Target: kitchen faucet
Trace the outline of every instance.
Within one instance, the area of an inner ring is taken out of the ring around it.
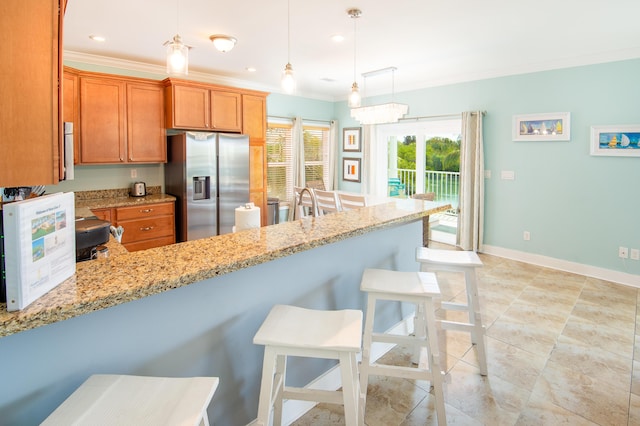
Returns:
[[[311,201],[311,213],[310,211],[311,216],[315,217],[316,215],[316,200],[314,194],[307,186],[300,191],[299,195],[299,199],[298,206],[303,206],[302,201],[303,203],[303,194],[305,191],[309,194]]]

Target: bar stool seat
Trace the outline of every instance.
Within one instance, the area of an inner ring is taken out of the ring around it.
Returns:
[[[434,300],[440,297],[440,291],[435,274],[423,272],[405,272],[377,269],[365,269],[361,282],[360,290],[367,293],[367,308],[365,320],[362,356],[362,362],[360,368],[360,387],[363,394],[362,399],[365,403],[369,376],[376,375],[424,380],[429,380],[434,390],[437,419],[440,426],[446,425],[446,415],[444,403],[443,384],[444,373],[441,371],[436,326]],[[416,315],[420,316],[415,323],[417,328],[413,336],[373,333],[376,305],[379,300],[387,300],[405,302],[418,305],[422,308],[416,310]],[[401,344],[410,344],[426,353],[427,364],[421,363],[414,367],[386,365],[371,362],[371,347],[374,342]],[[364,424],[364,408],[361,412],[361,424]]]
[[[362,312],[358,310],[342,310],[330,311],[314,310],[285,305],[276,305],[272,309],[254,337],[254,344],[264,345],[265,349],[257,421],[257,425],[268,425],[273,406],[273,424],[278,425],[282,422],[282,400],[289,399],[330,403],[344,405],[346,424],[355,426],[358,420],[359,400],[360,396],[356,355],[360,352],[362,339]],[[286,386],[286,364],[287,356],[338,359],[341,373],[342,391],[333,391],[292,387]]]
[[[464,273],[465,280],[467,303],[441,302],[441,308],[445,310],[466,311],[469,319],[467,323],[444,320],[439,321],[442,329],[470,332],[472,344],[476,346],[480,371],[481,375],[487,375],[487,369],[486,352],[484,339],[485,331],[483,324],[479,305],[477,284],[476,269],[484,266],[478,254],[472,251],[463,251],[440,249],[432,249],[424,247],[418,247],[416,251],[416,259],[421,265],[421,270],[435,273],[439,271]]]
[[[217,377],[174,378],[121,375],[97,375],[91,376],[62,403],[42,424],[47,426],[60,425],[165,425],[209,425],[207,413],[207,409],[220,381]]]

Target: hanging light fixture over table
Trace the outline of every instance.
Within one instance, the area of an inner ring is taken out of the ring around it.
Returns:
[[[365,78],[370,77],[391,72],[392,74],[392,97],[391,102],[387,103],[360,107],[351,109],[351,116],[357,120],[363,125],[374,124],[395,123],[404,115],[408,112],[408,105],[393,102],[394,92],[394,79],[396,68],[392,67],[382,69],[361,74]]]
[[[282,75],[281,84],[283,89],[286,93],[291,94],[295,91],[296,83],[294,77],[293,70],[292,66],[290,62],[290,0],[288,0],[287,5],[287,45],[287,63],[284,70]]]
[[[361,97],[358,89],[358,85],[356,81],[356,21],[362,14],[361,10],[356,8],[351,9],[347,10],[348,15],[354,20],[354,29],[353,33],[354,43],[354,65],[353,69],[354,73],[354,79],[348,99],[348,106],[351,108],[356,108],[361,106]]]
[[[181,74],[188,75],[188,57],[190,46],[183,44],[180,35],[176,34],[173,39],[164,43],[167,47],[166,70],[168,74]],[[176,16],[177,26],[179,31],[179,2],[176,2],[177,6]]]

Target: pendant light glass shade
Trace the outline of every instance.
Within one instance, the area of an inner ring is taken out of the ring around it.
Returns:
[[[180,36],[176,34],[171,41],[167,42],[167,73],[172,74],[181,74],[188,75],[188,59],[189,47],[183,44]]]
[[[348,98],[348,107],[351,108],[356,108],[361,106],[361,96],[359,92],[357,83],[355,81],[352,86],[351,92]]]
[[[281,82],[282,87],[284,91],[288,94],[292,94],[295,90],[296,84],[292,67],[290,63],[287,63],[283,72]]]

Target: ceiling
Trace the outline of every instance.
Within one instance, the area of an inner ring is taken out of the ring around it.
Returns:
[[[355,75],[365,96],[403,91],[486,78],[640,57],[640,0],[485,0],[396,0],[290,0],[290,59],[297,81],[297,95],[330,101],[345,100],[354,79],[354,20],[347,15],[347,8],[358,7],[363,15],[356,21],[356,42]],[[163,43],[179,32],[184,43],[193,47],[189,55],[190,79],[212,74],[222,83],[272,92],[281,92],[279,85],[281,74],[288,59],[287,1],[239,0],[222,2],[209,0],[69,0],[64,21],[64,59],[99,64],[114,58],[122,60],[125,68],[163,71],[166,56]],[[234,49],[226,53],[217,52],[209,39],[211,34],[229,34],[239,39]],[[364,78],[360,74],[393,66],[397,68],[394,79],[390,72]],[[99,44],[88,37],[93,34],[104,36],[107,40]],[[342,43],[333,42],[330,37],[337,34],[345,36]]]

